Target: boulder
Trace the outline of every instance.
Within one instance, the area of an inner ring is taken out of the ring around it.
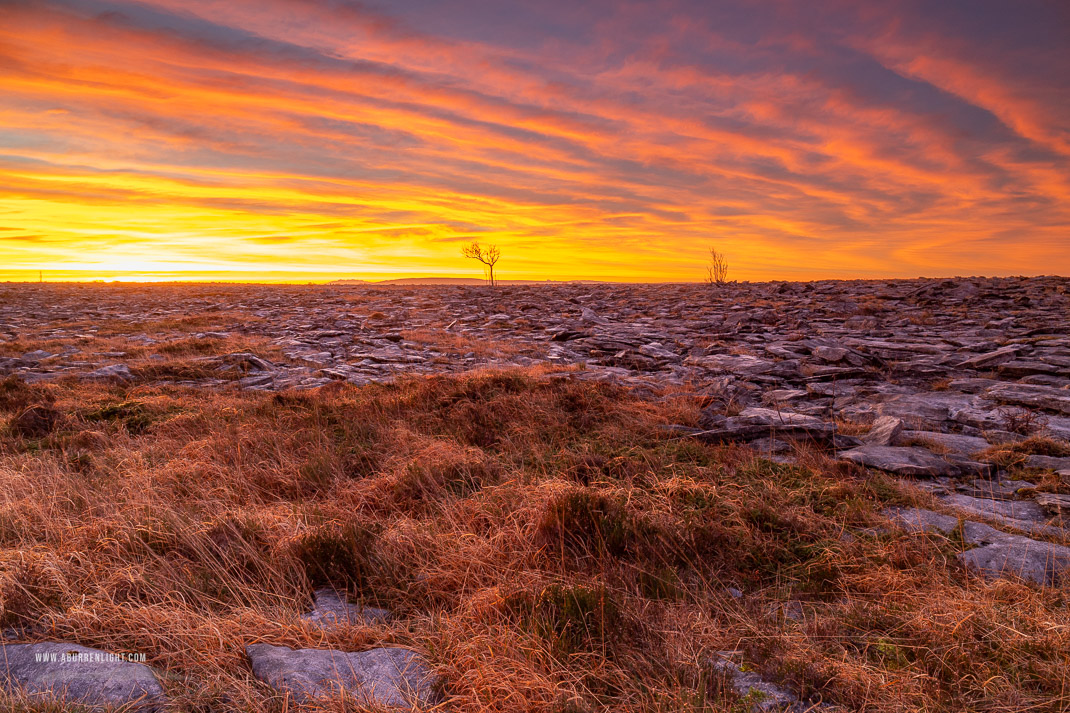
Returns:
[[[289,693],[299,704],[315,698],[336,697],[344,693],[368,706],[399,707],[408,710],[418,709],[432,705],[436,700],[438,678],[422,656],[410,650],[398,647],[381,648],[355,653],[348,653],[336,650],[296,649],[266,644],[253,644],[245,647],[255,677],[281,692]]]
[[[59,642],[41,642],[25,644],[0,644],[0,685],[8,692],[22,692],[34,699],[93,707],[128,706],[131,711],[160,711],[166,703],[164,692],[151,668],[112,653],[75,644]]]
[[[846,349],[841,347],[823,346],[817,346],[812,351],[812,355],[817,359],[826,363],[838,363],[844,361],[848,356],[850,352]]]
[[[864,443],[877,446],[890,446],[895,443],[899,435],[903,431],[904,425],[902,419],[892,416],[881,416],[874,421],[870,430],[862,439]]]

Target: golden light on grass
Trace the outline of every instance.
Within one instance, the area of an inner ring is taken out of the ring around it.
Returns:
[[[1015,708],[1057,709],[1065,704],[1068,621],[1060,590],[978,580],[955,563],[956,543],[941,537],[843,535],[885,523],[876,512],[887,503],[931,505],[930,496],[838,464],[804,448],[798,466],[776,465],[743,448],[708,445],[663,435],[660,424],[696,422],[699,406],[688,394],[671,395],[656,406],[618,388],[539,370],[476,373],[357,388],[338,385],[311,392],[267,394],[143,385],[162,376],[192,374],[201,355],[262,347],[231,338],[146,347],[131,361],[137,382],[127,387],[64,383],[30,386],[10,378],[0,384],[0,406],[7,421],[31,404],[47,404],[57,415],[53,431],[27,435],[7,431],[0,440],[0,507],[6,556],[0,564],[1,616],[6,627],[46,627],[50,635],[108,649],[147,652],[148,663],[167,672],[169,693],[182,705],[273,712],[283,703],[251,680],[241,647],[252,641],[311,647],[412,646],[425,653],[445,679],[445,706],[455,711],[729,710],[734,698],[710,667],[715,651],[738,650],[745,661],[804,694],[857,710]],[[352,599],[395,611],[395,623],[323,633],[300,622],[313,585],[344,589]]]

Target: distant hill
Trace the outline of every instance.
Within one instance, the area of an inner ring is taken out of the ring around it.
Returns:
[[[347,279],[337,280],[327,283],[331,285],[469,285],[474,286],[487,284],[486,279],[476,278],[434,277],[418,277],[414,278],[398,278],[374,281],[354,279]],[[504,285],[560,284],[575,284],[596,283],[603,282],[596,280],[570,280],[566,281],[544,280],[498,280],[497,284]]]

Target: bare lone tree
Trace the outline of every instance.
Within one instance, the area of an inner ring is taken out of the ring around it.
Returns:
[[[500,250],[497,246],[491,245],[484,247],[480,246],[478,242],[473,242],[462,247],[462,255],[467,258],[476,259],[485,265],[489,283],[492,287],[496,284],[494,274],[494,267],[500,256]]]
[[[727,283],[728,267],[727,257],[722,253],[718,252],[715,248],[710,247],[710,264],[706,267],[707,275],[705,279],[706,284],[712,286],[722,286]]]

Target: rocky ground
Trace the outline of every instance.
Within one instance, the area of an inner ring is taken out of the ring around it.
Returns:
[[[0,376],[16,376],[28,384],[88,381],[117,385],[256,391],[299,391],[344,382],[355,385],[391,381],[401,375],[464,372],[489,367],[561,367],[576,379],[614,382],[650,400],[691,399],[702,408],[698,423],[664,425],[666,437],[717,443],[746,443],[774,462],[793,463],[802,445],[854,466],[880,471],[931,494],[930,507],[886,507],[884,529],[942,533],[962,540],[959,562],[981,575],[1049,587],[1064,586],[1070,559],[1063,519],[1070,503],[1070,278],[978,279],[700,285],[548,285],[485,287],[10,285],[0,288]],[[246,650],[257,678],[300,698],[318,689],[367,679],[380,704],[430,702],[421,682],[431,676],[423,661],[406,649],[385,648],[353,654],[255,644]],[[745,694],[753,688],[781,706],[802,706],[789,692],[729,663],[722,663]],[[9,428],[26,436],[52,429],[47,408],[15,414]],[[353,607],[321,591],[311,619],[330,624]],[[163,696],[136,663],[123,663],[129,675],[126,696]],[[360,609],[356,616],[389,619],[389,611]],[[8,665],[8,676],[32,676],[31,668]],[[337,656],[347,656],[341,681],[325,673],[340,669]],[[6,655],[30,655],[10,644]]]

